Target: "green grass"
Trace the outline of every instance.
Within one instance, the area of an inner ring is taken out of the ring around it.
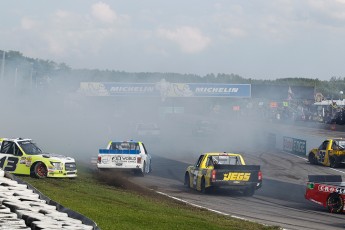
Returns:
[[[280,229],[277,227],[269,227],[254,223],[220,215],[201,209],[191,207],[185,204],[174,201],[162,196],[143,190],[134,191],[108,185],[109,183],[102,182],[96,179],[95,173],[84,166],[79,165],[78,178],[74,179],[58,179],[52,178],[40,179],[36,179],[25,176],[17,176],[21,179],[29,183],[51,199],[66,207],[82,214],[95,221],[102,230],[125,229],[208,229],[236,229],[240,230],[249,229]]]

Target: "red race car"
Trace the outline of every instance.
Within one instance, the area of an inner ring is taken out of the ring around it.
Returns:
[[[345,182],[342,182],[342,177],[339,175],[308,175],[309,182],[308,180],[307,185],[305,196],[306,199],[323,206],[327,208],[331,213],[340,213],[344,212],[345,187]]]

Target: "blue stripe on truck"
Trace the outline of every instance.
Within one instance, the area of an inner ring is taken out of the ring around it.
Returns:
[[[138,150],[115,150],[103,149],[99,149],[99,153],[102,154],[138,154],[141,152]]]

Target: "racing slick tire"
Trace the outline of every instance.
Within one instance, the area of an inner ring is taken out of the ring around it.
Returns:
[[[341,213],[343,209],[344,205],[344,202],[341,196],[342,195],[340,195],[336,193],[331,193],[327,199],[327,200],[326,204],[328,209],[330,213]]]
[[[248,188],[243,191],[243,193],[244,195],[249,197],[253,196],[255,192],[255,188],[251,187]]]
[[[31,174],[34,177],[39,179],[42,178],[46,178],[47,176],[47,168],[43,162],[37,162],[33,167]]]
[[[145,173],[146,168],[145,170],[146,166],[146,162],[144,160],[143,167],[142,168],[136,169],[134,171],[134,175],[144,177],[144,176],[146,172]]]
[[[189,173],[185,173],[184,184],[185,187],[190,188],[190,178]]]
[[[207,192],[207,190],[205,186],[205,179],[206,178],[202,177],[200,187],[201,193],[206,194]]]
[[[330,167],[333,168],[337,168],[338,166],[338,164],[335,157],[331,156],[329,157]]]
[[[308,156],[308,160],[310,164],[316,165],[317,164],[317,160],[314,153],[310,152]]]

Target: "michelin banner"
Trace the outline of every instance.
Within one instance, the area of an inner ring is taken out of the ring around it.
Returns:
[[[251,84],[227,84],[193,83],[170,83],[163,80],[156,83],[127,83],[105,82],[81,82],[79,92],[84,95],[89,96],[143,96],[160,97],[164,98],[169,97],[228,97],[251,98]]]

